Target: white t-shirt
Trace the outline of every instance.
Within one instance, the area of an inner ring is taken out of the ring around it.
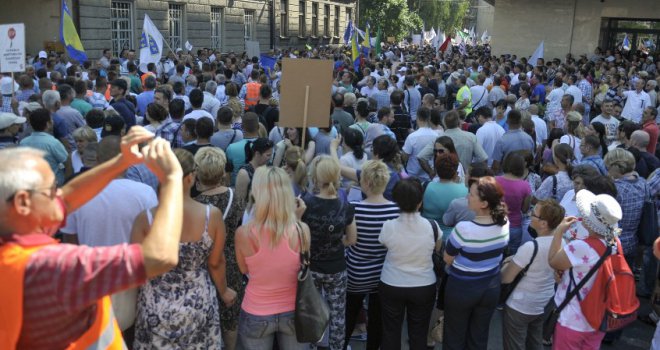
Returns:
[[[480,107],[485,106],[488,102],[488,93],[487,89],[483,86],[477,85],[470,87],[470,91],[472,96],[472,102],[473,104],[472,109],[474,110]]]
[[[210,118],[213,122],[214,126],[215,124],[215,120],[210,113],[202,109],[198,110],[194,110],[189,113],[185,115],[182,121],[189,119],[199,120],[200,118],[205,117]]]
[[[347,166],[353,169],[357,170],[361,169],[362,165],[368,160],[366,153],[363,153],[363,159],[357,159],[352,151],[349,151],[342,155],[339,161],[341,165]],[[353,181],[345,179],[342,179],[342,187],[347,188]]]
[[[593,249],[584,240],[575,240],[566,244],[564,250],[573,268],[573,276],[576,284],[579,284],[589,271],[591,267],[597,263],[600,257],[598,253]],[[558,321],[564,327],[580,332],[593,332],[594,330],[588,323],[581,310],[578,298],[575,296],[561,312]],[[569,287],[570,277],[569,269],[563,272],[561,281],[557,288],[554,299],[557,306],[561,304],[565,298]],[[597,274],[594,274],[585,285],[580,292],[583,297],[587,295],[591,289],[595,280]],[[575,289],[575,284],[570,287]]]
[[[418,213],[402,213],[399,218],[386,221],[383,225],[378,241],[388,249],[381,274],[381,281],[388,285],[398,287],[419,287],[434,284],[436,280],[431,257],[435,246],[433,230],[430,222]],[[438,239],[442,238],[440,230]]]
[[[608,146],[617,139],[618,133],[618,127],[620,123],[616,118],[610,116],[609,118],[603,117],[602,115],[598,115],[598,116],[591,120],[591,123],[598,122],[602,123],[605,127],[606,131],[606,142]]]
[[[110,246],[129,242],[134,219],[143,211],[152,208],[158,205],[156,194],[151,187],[142,183],[126,179],[115,179],[94,198],[68,216],[66,226],[60,230],[66,234],[77,234],[80,245],[99,246]]]
[[[427,127],[422,127],[409,135],[406,139],[402,149],[409,157],[406,169],[409,175],[417,177],[425,180],[429,179],[428,175],[421,167],[417,158],[418,154],[428,145],[433,143],[438,136],[437,132]]]
[[[575,189],[570,189],[572,190],[567,191],[559,204],[565,209],[565,216],[574,216],[580,218],[581,216],[575,202]],[[584,227],[581,222],[576,222],[565,232],[564,237],[566,241],[571,241],[576,239],[583,240],[587,238],[589,234],[587,230]]]
[[[81,156],[78,150],[74,150],[71,154],[71,160],[73,171],[74,175],[75,174],[79,173],[84,164],[81,158]]]
[[[548,262],[548,254],[553,237],[551,236],[544,236],[536,238],[538,249],[537,253],[528,271],[516,287],[506,303],[511,308],[521,313],[528,315],[539,315],[544,313],[544,309],[548,302],[554,294],[554,273]],[[513,263],[524,269],[529,263],[532,257],[534,248],[532,240],[523,244],[518,250],[512,260]]]
[[[546,101],[548,102],[547,107],[547,113],[553,112],[561,108],[561,100],[563,97],[565,93],[563,89],[561,88],[554,88],[546,97]]]
[[[531,119],[533,122],[535,126],[536,138],[536,144],[539,145],[543,144],[547,139],[547,126],[546,122],[537,115],[532,115]]]
[[[560,139],[560,143],[569,144],[567,145],[571,146],[574,152],[577,162],[581,162],[582,156],[580,149],[581,142],[580,138],[576,137],[577,136],[569,135],[568,134],[563,136]]]
[[[622,111],[621,116],[636,123],[641,123],[642,113],[645,108],[650,106],[650,98],[648,94],[644,90],[637,94],[636,90],[631,90],[627,91],[622,92],[626,98],[626,102]]]
[[[497,141],[501,139],[505,131],[497,122],[492,120],[487,122],[478,129],[476,133],[477,140],[484,150],[488,156],[488,165],[491,166],[493,161],[492,156]]]
[[[361,88],[360,93],[362,95],[366,97],[371,97],[371,96],[379,91],[377,87],[375,86],[374,86],[371,88],[367,87],[369,86],[365,86]]]
[[[565,94],[569,94],[573,96],[574,100],[573,104],[582,103],[582,91],[575,85],[571,85],[566,89]]]

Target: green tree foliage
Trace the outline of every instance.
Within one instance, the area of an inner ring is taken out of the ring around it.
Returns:
[[[456,29],[462,29],[464,20],[470,5],[469,1],[463,1],[459,0],[455,1],[416,0],[407,0],[410,10],[415,13],[418,13],[425,24],[428,30],[433,27],[447,33],[451,32]]]
[[[360,28],[363,28],[368,20],[373,30],[380,25],[382,29],[384,38],[390,37],[394,37],[399,40],[408,35],[411,30],[417,31],[424,24],[418,14],[409,10],[407,0],[360,0]]]

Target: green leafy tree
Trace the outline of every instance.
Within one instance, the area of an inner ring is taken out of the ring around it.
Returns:
[[[422,20],[426,25],[427,30],[433,27],[447,33],[451,32],[456,29],[462,29],[464,20],[470,5],[470,1],[445,1],[423,0],[407,0],[409,7],[412,12],[419,13]]]
[[[363,29],[368,20],[373,30],[381,25],[384,38],[390,37],[394,37],[399,40],[408,35],[411,30],[417,31],[422,27],[423,23],[420,17],[409,9],[407,0],[360,0],[360,21],[359,26]]]

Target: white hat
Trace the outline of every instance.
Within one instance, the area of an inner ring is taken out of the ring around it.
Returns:
[[[22,124],[26,122],[26,118],[22,117],[20,117],[12,113],[0,113],[0,130],[4,129],[12,125],[17,124]]]
[[[3,95],[10,95],[12,94],[12,81],[14,85],[14,89],[13,91],[18,91],[20,87],[17,83],[13,81],[11,77],[2,77],[0,80],[0,93]]]
[[[40,51],[38,54],[38,58],[40,59],[42,58],[46,59],[47,57],[47,53],[44,51]]]
[[[612,239],[618,233],[617,224],[622,217],[622,209],[616,199],[609,195],[604,194],[596,195],[587,190],[583,189],[578,192],[576,196],[576,204],[582,218],[582,222],[585,227],[607,239]]]

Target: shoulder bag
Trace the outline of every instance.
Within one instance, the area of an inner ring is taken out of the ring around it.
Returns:
[[[536,240],[532,240],[534,248],[533,249],[533,253],[529,263],[519,272],[511,283],[501,285],[501,290],[499,304],[504,304],[508,299],[515,289],[517,285],[524,277],[529,269],[535,258],[538,252],[538,243]]]
[[[322,339],[329,322],[329,307],[315,286],[313,280],[309,273],[310,259],[310,252],[306,245],[306,240],[299,223],[296,223],[296,228],[300,241],[300,261],[301,265],[297,283],[296,298],[296,306],[294,316],[294,322],[297,342],[302,343],[316,343]]]

